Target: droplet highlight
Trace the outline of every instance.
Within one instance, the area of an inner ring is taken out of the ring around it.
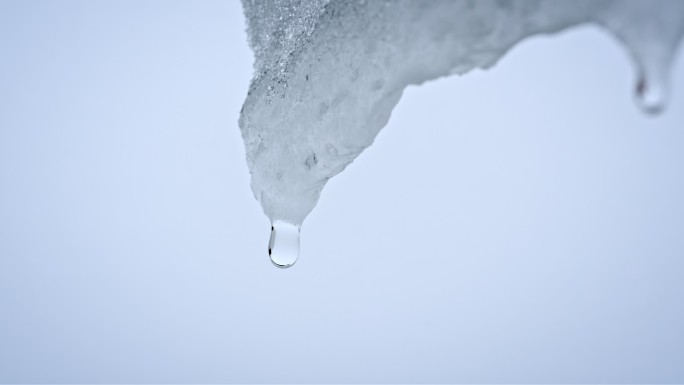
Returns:
[[[269,256],[273,264],[279,268],[290,268],[298,259],[300,247],[300,227],[286,222],[278,221],[272,222],[271,232],[268,249]]]

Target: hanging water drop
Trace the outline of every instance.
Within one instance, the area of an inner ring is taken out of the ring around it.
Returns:
[[[657,76],[648,76],[643,72],[642,72],[636,84],[635,95],[639,107],[645,112],[651,114],[657,114],[663,111],[667,104],[668,94],[667,83],[663,81]]]
[[[643,2],[633,11],[634,15],[628,27],[624,25],[615,26],[614,33],[625,43],[632,58],[638,75],[634,94],[636,103],[643,112],[654,115],[663,112],[667,106],[669,97],[669,75],[675,49],[681,37],[677,29],[671,30],[656,23],[654,19],[640,17],[650,6],[647,2]]]
[[[298,259],[300,246],[300,227],[286,222],[278,221],[273,221],[271,228],[271,233],[269,242],[268,251],[271,260],[274,265],[280,268],[288,268],[294,264]]]

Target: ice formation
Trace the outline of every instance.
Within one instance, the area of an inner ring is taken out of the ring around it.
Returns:
[[[638,72],[635,90],[641,107],[648,112],[659,112],[666,105],[669,67],[684,31],[684,0],[424,0],[355,0],[242,0],[248,24],[249,43],[255,54],[255,74],[242,110],[239,123],[245,144],[252,189],[267,216],[274,222],[289,223],[299,227],[315,205],[327,180],[340,172],[371,144],[379,131],[387,122],[405,87],[452,74],[463,74],[475,68],[489,68],[521,39],[535,34],[552,33],[578,24],[595,23],[616,37],[628,49]]]

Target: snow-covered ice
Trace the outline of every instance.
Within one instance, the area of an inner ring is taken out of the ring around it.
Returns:
[[[477,0],[386,1],[364,0],[242,0],[248,23],[249,42],[255,54],[255,74],[242,110],[239,123],[245,145],[253,193],[272,222],[284,222],[299,226],[314,207],[326,182],[340,172],[371,144],[380,130],[387,122],[405,87],[452,74],[463,74],[475,68],[490,68],[516,43],[529,36],[556,32],[575,25],[593,23],[603,27],[626,47],[636,67],[635,93],[639,104],[647,112],[659,112],[667,103],[669,67],[684,31],[684,1],[678,0]]]

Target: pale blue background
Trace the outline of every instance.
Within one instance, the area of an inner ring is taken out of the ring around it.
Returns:
[[[673,74],[673,102],[666,114],[655,119],[641,115],[631,101],[634,72],[623,50],[598,29],[585,27],[550,38],[534,38],[515,49],[493,69],[410,88],[373,146],[325,188],[320,203],[304,224],[300,262],[287,272],[272,267],[266,256],[269,223],[251,194],[237,118],[250,79],[252,58],[247,46],[240,4],[235,1],[40,1],[0,0],[0,382],[567,382],[684,382],[684,61],[680,52]]]

